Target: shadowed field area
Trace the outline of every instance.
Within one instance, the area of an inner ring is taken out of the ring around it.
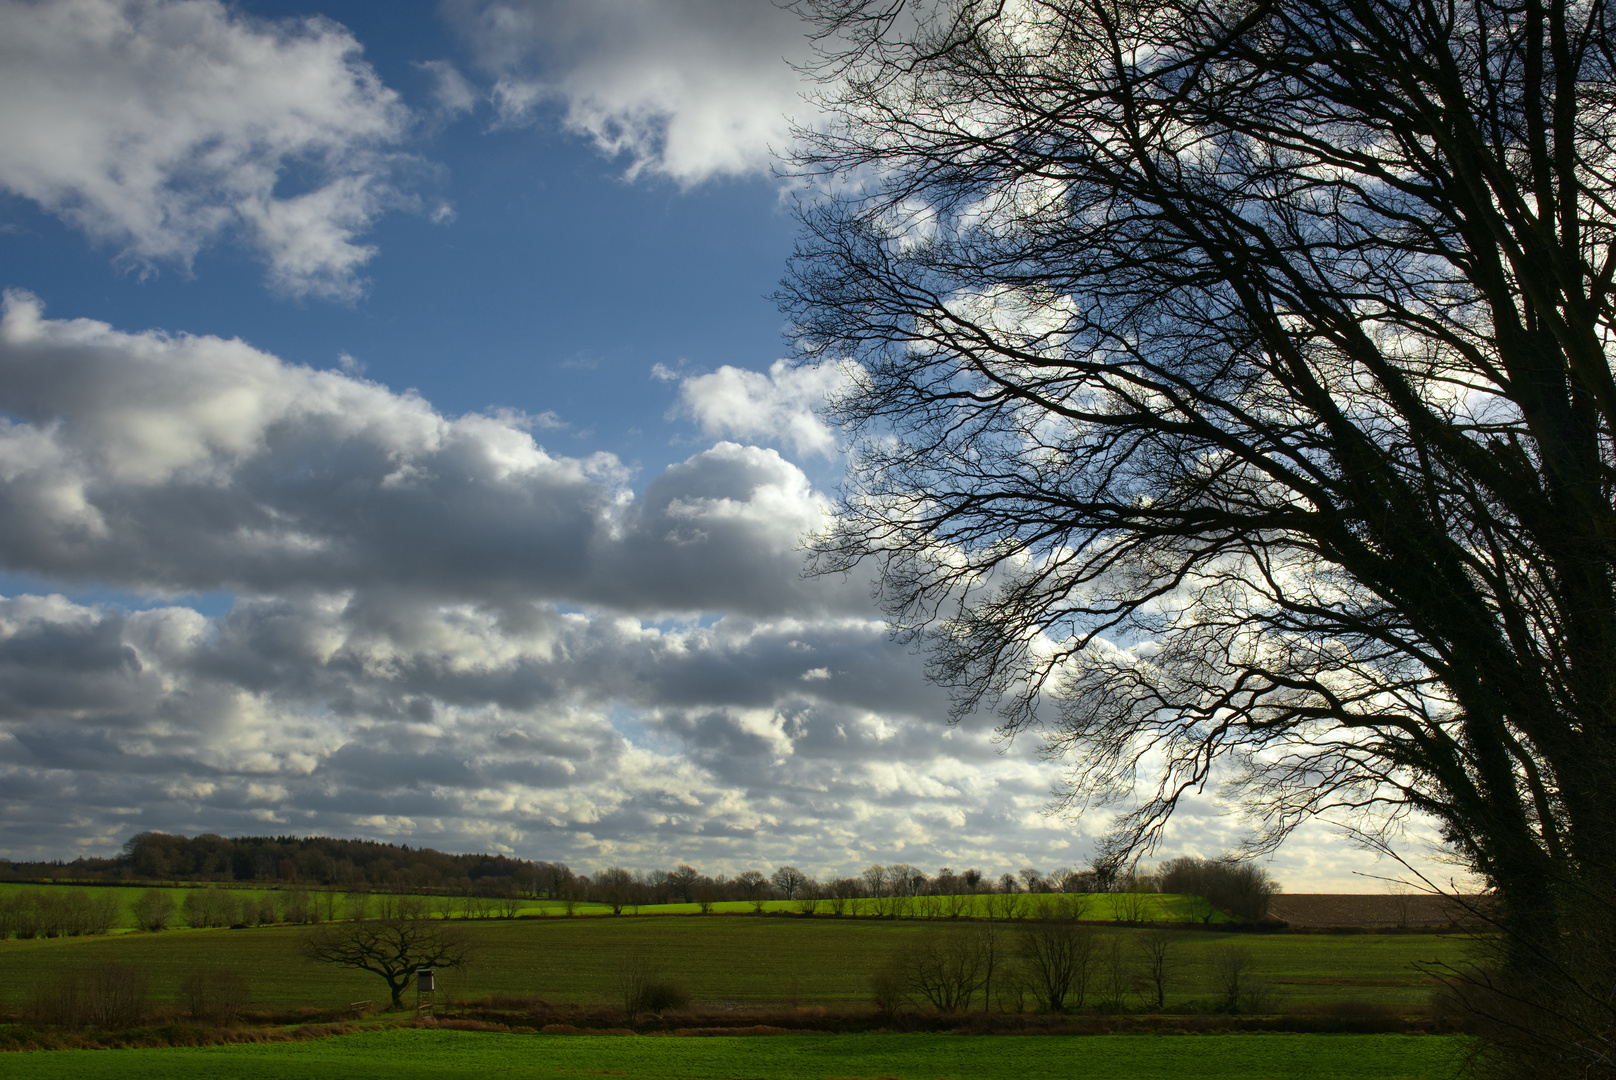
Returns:
[[[919,921],[717,915],[572,919],[469,920],[464,924],[478,945],[476,961],[466,970],[440,972],[440,990],[462,1001],[487,995],[539,997],[553,1002],[608,1003],[616,999],[618,975],[630,958],[645,958],[703,1008],[756,1004],[862,1006],[869,1000],[869,978],[906,944],[949,927]],[[300,928],[274,926],[248,929],[189,930],[0,943],[7,978],[0,985],[0,1010],[23,1012],[30,990],[59,973],[118,962],[144,971],[158,1004],[166,1001],[187,973],[228,968],[248,978],[254,1008],[340,1007],[354,1001],[384,997],[382,980],[366,973],[310,963],[299,954]],[[1412,966],[1419,961],[1458,959],[1465,939],[1440,935],[1268,935],[1197,930],[1181,934],[1167,988],[1168,1009],[1190,1007],[1214,992],[1216,957],[1232,946],[1250,951],[1255,975],[1269,984],[1272,1009],[1346,999],[1369,1001],[1394,1008],[1421,1008],[1429,999],[1430,981]],[[1118,936],[1126,950],[1146,931],[1101,926],[1096,933]],[[1002,928],[1014,941],[1015,923]]]

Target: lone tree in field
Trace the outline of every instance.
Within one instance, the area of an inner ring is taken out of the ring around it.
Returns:
[[[1255,847],[1271,847],[1311,814],[1341,815],[1368,834],[1417,810],[1439,821],[1445,840],[1497,893],[1504,937],[1491,1059],[1504,1071],[1611,1076],[1616,1010],[1616,480],[1612,278],[1616,278],[1615,29],[1605,0],[1445,3],[1428,0],[1020,0],[801,0],[822,31],[826,103],[839,122],[810,139],[799,165],[835,195],[807,204],[801,248],[782,292],[809,360],[847,363],[852,385],[833,406],[852,447],[852,478],[814,558],[823,573],[874,562],[882,601],[898,634],[929,641],[933,677],[953,689],[958,712],[997,707],[1010,734],[1038,724],[1069,766],[1069,806],[1139,797],[1118,823],[1113,855],[1149,849],[1185,792],[1225,780],[1259,825]]]
[[[403,995],[417,968],[455,968],[468,964],[474,948],[469,933],[458,923],[428,918],[397,917],[338,923],[326,923],[303,934],[302,953],[310,960],[374,972],[387,983],[393,1008],[401,1008]]]
[[[793,899],[809,880],[806,875],[793,866],[786,865],[778,868],[769,879],[775,889],[788,901]]]

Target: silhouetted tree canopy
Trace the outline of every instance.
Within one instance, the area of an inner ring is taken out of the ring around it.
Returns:
[[[1333,813],[1371,834],[1419,810],[1504,900],[1508,994],[1492,1000],[1501,1062],[1551,1060],[1609,1075],[1616,959],[1616,623],[1613,419],[1613,33],[1604,1],[1449,4],[1420,0],[1209,2],[807,0],[797,6],[820,21],[827,105],[839,122],[810,138],[800,167],[832,194],[806,203],[801,247],[782,293],[810,361],[851,362],[852,386],[834,405],[852,452],[852,475],[815,563],[825,573],[875,563],[881,600],[897,633],[929,644],[933,676],[953,690],[958,713],[997,707],[1008,733],[1042,726],[1049,752],[1070,764],[1067,805],[1124,804],[1113,852],[1149,848],[1185,794],[1219,781],[1253,814],[1261,851],[1313,814]]]

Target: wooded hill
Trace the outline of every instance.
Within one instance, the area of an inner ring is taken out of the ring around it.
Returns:
[[[449,854],[432,849],[366,840],[292,836],[228,838],[212,834],[189,837],[146,831],[131,838],[114,858],[82,858],[70,861],[0,862],[0,880],[149,881],[187,880],[210,881],[246,881],[327,886],[432,889],[508,883],[534,889],[561,868],[551,864],[487,854]]]

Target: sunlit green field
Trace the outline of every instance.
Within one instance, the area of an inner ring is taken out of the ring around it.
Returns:
[[[93,891],[97,894],[111,894],[117,898],[121,914],[118,930],[132,930],[136,925],[132,905],[150,886],[48,885],[0,883],[0,903],[21,893],[52,893]],[[370,894],[310,889],[310,903],[318,912],[342,917],[351,912],[356,901],[378,907],[393,894],[377,893]],[[482,897],[452,896],[421,898],[435,914],[448,912],[457,917],[500,914],[496,902]],[[245,901],[257,906],[266,895],[284,904],[287,888],[240,887],[230,884],[214,887],[225,893],[239,906]],[[523,899],[518,906],[518,914],[532,916],[565,915],[565,905],[558,901]],[[197,884],[166,887],[176,906],[172,928],[185,929],[185,918],[179,909],[190,891],[210,886]],[[580,916],[611,914],[606,905],[580,902],[574,905],[574,914]]]
[[[1063,894],[980,894],[960,897],[858,898],[846,901],[841,916],[929,919],[1020,917],[1034,915],[1054,904],[1073,903],[1080,919],[1097,921],[1198,922],[1203,916],[1194,898],[1169,894],[1098,894],[1070,896]],[[699,914],[701,906],[693,904],[646,905],[628,910],[643,914]],[[763,913],[801,915],[803,904],[798,901],[771,900],[761,903]],[[712,913],[727,914],[757,913],[758,906],[746,901],[728,901],[711,904]],[[818,900],[815,905],[815,915],[833,915],[832,901]],[[1221,912],[1210,915],[1213,922],[1228,921]]]
[[[552,1002],[607,1003],[615,1001],[617,977],[628,957],[648,957],[699,1006],[782,1004],[862,1005],[868,998],[868,978],[916,936],[949,928],[915,921],[708,915],[635,918],[471,920],[464,924],[479,944],[478,958],[467,970],[441,972],[441,988],[458,1000],[486,995],[537,996]],[[0,945],[0,1009],[21,1010],[30,989],[60,971],[85,970],[115,960],[145,971],[159,1002],[166,1002],[186,973],[226,967],[247,975],[258,1007],[333,1007],[384,996],[382,980],[366,973],[308,963],[298,952],[299,928],[276,926],[6,942]],[[1464,939],[1439,935],[1257,935],[1185,930],[1168,987],[1168,1009],[1191,1007],[1214,993],[1211,961],[1230,944],[1250,949],[1259,975],[1271,984],[1274,1010],[1310,1002],[1364,999],[1402,1009],[1424,1005],[1430,987],[1411,965],[1417,961],[1458,959]],[[1121,933],[1126,948],[1142,930],[1101,928],[1100,933]],[[1015,928],[1003,928],[1013,946]]]
[[[1074,897],[1051,894],[1015,895],[981,894],[959,898],[927,897],[846,900],[840,917],[894,917],[918,919],[999,918],[1029,916],[1054,903],[1074,903],[1082,919],[1102,921],[1198,922],[1204,913],[1192,897],[1162,894],[1096,894]],[[67,890],[89,890],[117,897],[121,913],[118,930],[135,929],[133,905],[148,886],[31,885],[0,882],[0,902],[21,892],[61,892]],[[422,898],[434,913],[462,917],[501,914],[497,900],[455,896]],[[381,905],[390,894],[368,894],[312,889],[309,902],[323,914],[343,917],[366,895],[371,906]],[[565,917],[567,908],[561,901],[522,899],[512,907],[518,917]],[[258,888],[218,885],[238,906],[247,901],[256,906],[265,896],[284,901],[285,888]],[[702,915],[701,905],[691,903],[631,905],[624,912],[639,915]],[[757,914],[760,906],[744,901],[725,901],[709,904],[710,914]],[[801,902],[770,899],[761,903],[761,912],[774,915],[802,915]],[[576,902],[573,907],[574,917],[609,916],[612,908],[595,902]],[[208,886],[180,885],[168,889],[178,909],[191,889]],[[818,901],[815,915],[834,917],[831,901]],[[172,926],[183,929],[185,920],[177,909]],[[1227,921],[1219,912],[1211,916],[1213,922]]]
[[[827,1077],[891,1077],[906,1080],[1076,1080],[1125,1076],[1132,1080],[1404,1080],[1454,1077],[1458,1042],[1454,1037],[1347,1035],[1055,1036],[1014,1037],[893,1034],[691,1037],[526,1035],[397,1029],[297,1043],[101,1051],[51,1051],[7,1056],[0,1065],[12,1080],[117,1080],[322,1078],[441,1080],[452,1078],[541,1078],[592,1075],[650,1078],[822,1080]]]

